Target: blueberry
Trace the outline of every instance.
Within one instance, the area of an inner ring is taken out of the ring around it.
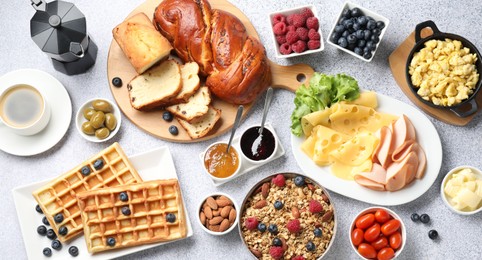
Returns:
[[[381,29],[385,28],[385,23],[383,21],[379,21],[375,23],[377,24],[376,25],[378,29],[383,30]]]
[[[356,22],[354,22],[353,27],[354,30],[357,31],[361,29],[362,27],[360,23]]]
[[[48,229],[46,234],[47,238],[51,239],[52,240],[56,239],[57,237],[57,236],[53,230],[54,229]]]
[[[295,185],[299,187],[303,186],[304,184],[305,186],[305,178],[302,176],[296,176],[294,180]]]
[[[433,240],[437,239],[438,237],[438,232],[435,230],[430,230],[428,233],[429,238]]]
[[[128,196],[126,192],[121,192],[119,195],[119,199],[124,202],[128,201]]]
[[[64,219],[64,217],[62,213],[59,213],[54,216],[54,221],[57,223],[61,223]]]
[[[166,122],[171,122],[173,119],[173,114],[171,112],[167,111],[163,112],[163,120],[168,121]]]
[[[362,39],[357,42],[357,47],[363,48],[363,46],[364,48],[366,44],[366,40]]]
[[[98,170],[102,169],[104,165],[104,161],[101,159],[97,159],[94,163],[93,165],[96,170]]]
[[[381,30],[376,28],[372,30],[372,32],[374,35],[379,36],[381,34]]]
[[[51,247],[56,250],[58,250],[62,249],[62,245],[60,241],[58,240],[53,240],[51,244]]]
[[[116,242],[115,238],[113,237],[108,237],[106,242],[108,243],[106,244],[112,247],[115,246]]]
[[[366,52],[363,54],[363,58],[368,59],[370,59],[372,57],[372,53],[370,52]]]
[[[281,239],[280,239],[277,237],[275,237],[272,242],[272,245],[275,246],[282,246],[282,242]]]
[[[355,33],[356,38],[360,40],[364,39],[364,34],[363,30],[357,30]]]
[[[411,220],[414,222],[418,222],[420,220],[420,216],[416,213],[413,213],[411,216]]]
[[[123,206],[125,207],[122,207],[121,211],[123,215],[127,216],[131,214],[131,211],[129,207],[127,206]]]
[[[347,8],[345,9],[344,9],[342,13],[342,17],[349,18],[351,18],[351,10]]]
[[[258,231],[263,232],[267,231],[266,230],[266,225],[263,223],[259,223],[257,227]]]
[[[274,205],[275,209],[279,210],[283,208],[283,203],[280,201],[275,201]]]
[[[363,15],[363,12],[358,8],[353,8],[351,11],[351,16],[354,17],[358,17]]]
[[[354,50],[354,52],[358,55],[362,56],[363,55],[363,51],[362,48],[358,47],[355,47]]]
[[[336,44],[338,41],[340,37],[341,36],[337,33],[333,33],[331,36],[330,41]]]
[[[375,21],[371,19],[367,22],[367,29],[372,30],[376,28],[376,26],[377,26]]]
[[[373,33],[369,30],[365,30],[363,31],[364,33],[364,38],[366,41],[370,40],[370,38],[372,34]]]
[[[372,41],[368,41],[366,44],[366,48],[367,47],[370,52],[374,46],[374,43]]]
[[[39,213],[43,214],[43,212],[40,206],[37,204],[35,208],[35,210]]]
[[[345,38],[351,33],[347,30],[346,30],[342,33],[341,37],[345,37]]]
[[[112,84],[116,87],[120,87],[122,86],[122,82],[121,78],[117,77],[114,77],[112,80]]]
[[[47,228],[43,225],[39,225],[41,226],[38,226],[37,231],[38,234],[44,236],[45,236],[47,232]]]
[[[343,23],[344,28],[347,29],[353,28],[354,23],[353,22],[352,20],[345,20]]]
[[[341,34],[345,29],[343,25],[336,25],[334,29],[334,31]]]
[[[309,241],[306,245],[306,249],[309,251],[314,251],[316,248],[315,244],[311,241]]]
[[[278,229],[276,224],[270,224],[268,227],[268,231],[272,234],[276,235],[278,233]]]
[[[340,37],[338,41],[338,45],[343,48],[346,48],[348,45],[347,39],[344,37]]]
[[[425,224],[430,222],[430,218],[429,215],[425,214],[421,214],[423,215],[420,215],[420,220],[422,223],[426,223]]]
[[[363,53],[366,53],[371,52],[371,48],[368,48],[366,45],[363,49]]]
[[[341,17],[338,21],[337,25],[343,25],[343,22],[348,19],[350,18]]]
[[[68,228],[66,226],[62,226],[61,228],[60,226],[58,233],[59,231],[59,234],[63,236],[67,235],[68,231]]]
[[[350,34],[347,38],[347,40],[348,44],[352,44],[356,43],[357,39],[357,38],[354,34]]]
[[[69,247],[68,251],[70,255],[76,257],[74,256],[78,256],[79,252],[78,248],[76,246],[73,246]]]
[[[379,42],[379,37],[376,35],[372,35],[371,37],[371,41],[375,44]]]
[[[172,213],[168,213],[166,216],[166,218],[167,222],[172,223],[174,223],[176,220],[176,216]]]
[[[358,23],[362,26],[365,26],[367,24],[368,20],[366,16],[361,16],[357,18]]]
[[[83,166],[81,169],[81,174],[85,176],[88,176],[91,172],[91,170],[89,166]]]
[[[320,228],[316,228],[315,227],[314,232],[315,237],[321,237],[323,233],[321,229]]]
[[[178,129],[175,125],[171,125],[168,130],[169,130],[169,133],[173,135],[178,135]]]
[[[43,255],[47,257],[50,257],[52,254],[52,250],[49,248],[44,248],[43,251]]]

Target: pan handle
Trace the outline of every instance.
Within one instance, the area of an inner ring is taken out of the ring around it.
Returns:
[[[478,111],[478,106],[475,98],[472,98],[470,102],[466,103],[468,104],[472,107],[467,111],[463,111],[459,110],[459,107],[451,109],[450,110],[455,113],[458,117],[464,118],[469,116],[473,114]]]
[[[424,38],[421,37],[421,32],[424,28],[428,27],[432,30],[434,35],[440,33],[440,31],[433,21],[432,20],[429,20],[425,21],[416,25],[415,32],[415,42],[417,43]]]

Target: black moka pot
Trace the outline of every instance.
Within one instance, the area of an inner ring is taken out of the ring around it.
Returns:
[[[33,8],[37,10],[30,22],[30,27],[31,37],[41,50],[45,52],[51,58],[54,68],[59,71],[68,75],[73,75],[83,73],[91,67],[95,62],[97,51],[97,47],[87,34],[85,17],[75,5],[71,3],[63,1],[55,1],[48,3],[42,0],[31,0]]]

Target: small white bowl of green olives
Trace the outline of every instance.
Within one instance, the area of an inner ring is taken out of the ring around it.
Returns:
[[[103,142],[108,140],[115,136],[119,129],[121,124],[121,114],[119,109],[112,101],[101,98],[95,98],[84,103],[77,112],[76,117],[76,127],[81,136],[87,140],[93,142]]]

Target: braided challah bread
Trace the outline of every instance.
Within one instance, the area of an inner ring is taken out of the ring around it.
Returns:
[[[201,74],[207,76],[206,84],[214,95],[230,103],[239,104],[246,104],[252,102],[258,94],[265,90],[271,84],[271,74],[269,64],[264,47],[257,39],[248,35],[245,27],[239,19],[230,13],[216,9],[212,9],[209,3],[205,0],[164,0],[157,7],[154,14],[154,25],[171,43],[178,56],[185,62],[195,61],[199,65]]]

